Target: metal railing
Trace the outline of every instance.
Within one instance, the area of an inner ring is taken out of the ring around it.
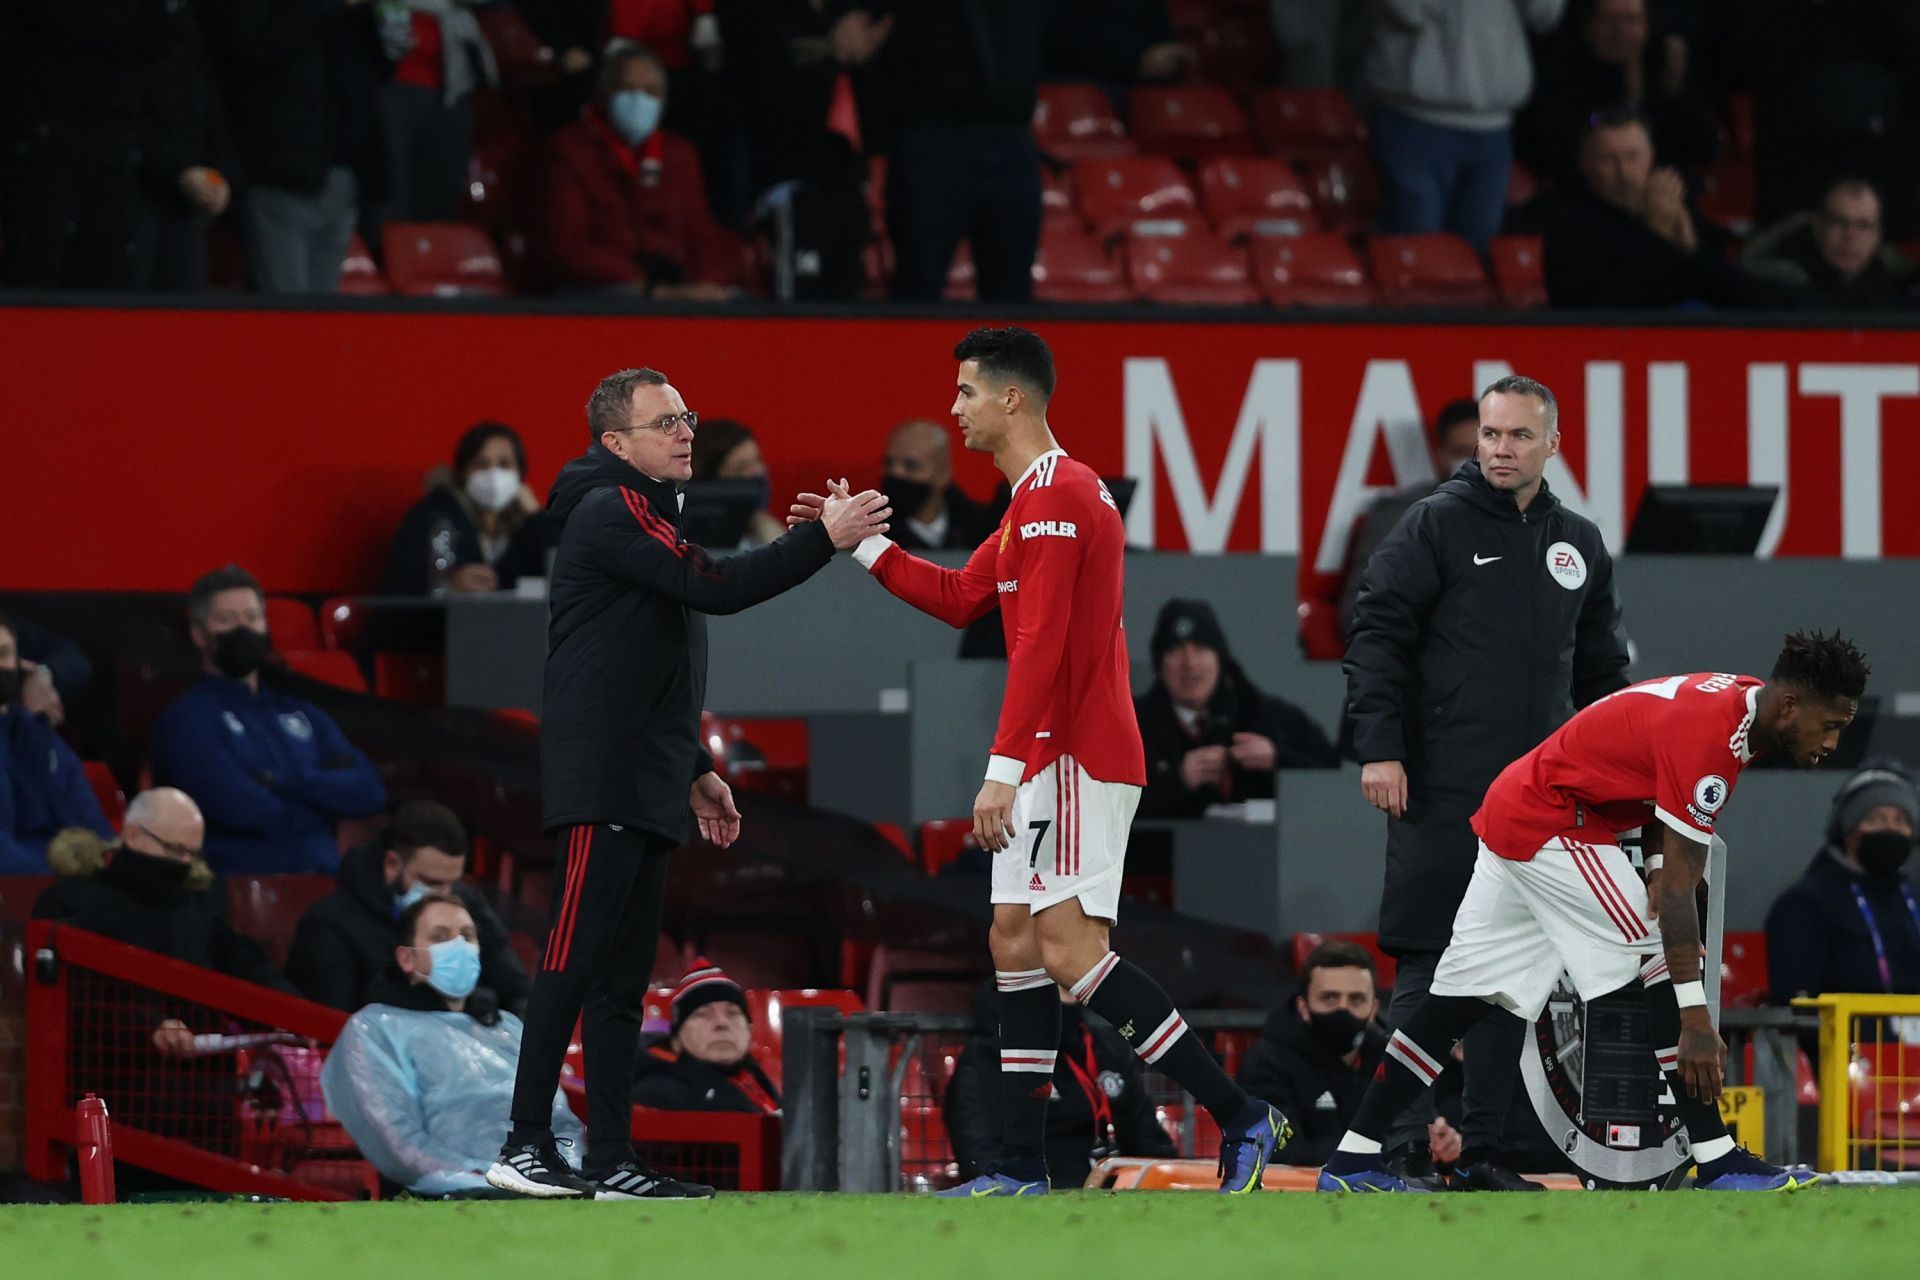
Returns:
[[[1920,1033],[1920,995],[1831,993],[1795,999],[1795,1007],[1815,1011],[1819,1019],[1819,1051],[1816,1065],[1821,1101],[1819,1119],[1819,1163],[1822,1169],[1920,1173]]]

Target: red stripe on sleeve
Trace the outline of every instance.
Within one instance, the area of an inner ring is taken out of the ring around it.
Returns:
[[[645,499],[633,491],[622,487],[620,491],[629,509],[642,529],[679,557],[684,558],[685,550],[678,542],[670,526],[648,510]]]

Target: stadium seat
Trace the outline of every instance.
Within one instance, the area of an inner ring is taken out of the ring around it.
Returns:
[[[848,1014],[864,1012],[865,1006],[858,993],[841,989],[801,988],[778,990],[755,989],[746,991],[748,1010],[752,1025],[750,1048],[755,1058],[778,1086],[782,1083],[784,1029],[783,1020],[785,1011],[798,1008],[829,1008]]]
[[[1302,597],[1297,607],[1297,634],[1303,656],[1310,661],[1338,661],[1344,657],[1346,646],[1339,624],[1337,600]]]
[[[899,824],[891,822],[875,822],[871,824],[874,831],[889,843],[909,862],[917,863],[917,859],[911,842],[908,838],[905,831]]]
[[[1256,239],[1251,245],[1254,281],[1268,301],[1275,306],[1369,306],[1376,295],[1358,258],[1343,236],[1327,233]]]
[[[96,799],[109,823],[116,832],[120,830],[123,824],[127,798],[112,770],[105,762],[93,760],[83,761],[83,770]]]
[[[368,692],[366,681],[359,667],[351,655],[337,650],[292,650],[281,652],[281,657],[287,670],[311,679],[362,694]]]
[[[1070,185],[1065,175],[1057,173],[1050,167],[1041,165],[1043,230],[1056,225],[1066,225],[1078,229],[1080,225],[1080,218],[1074,204]]]
[[[367,615],[358,608],[355,598],[343,596],[326,599],[319,608],[319,619],[321,646],[327,649],[346,650],[357,645],[365,629]]]
[[[970,244],[963,239],[957,247],[949,269],[942,297],[947,301],[974,301],[977,297],[977,286]]]
[[[1697,204],[1700,215],[1739,236],[1745,236],[1753,230],[1755,219],[1755,168],[1753,160],[1727,156],[1710,167],[1702,177]]]
[[[419,706],[438,706],[444,704],[445,656],[441,653],[379,652],[373,655],[374,692],[384,699]]]
[[[351,237],[346,255],[344,259],[337,291],[344,296],[386,296],[392,292],[360,235],[356,231]]]
[[[1383,305],[1413,306],[1485,307],[1493,305],[1498,298],[1476,253],[1462,238],[1446,233],[1414,235],[1376,235],[1369,239],[1368,250],[1373,276],[1381,292]]]
[[[1391,990],[1397,973],[1397,960],[1380,949],[1377,934],[1354,932],[1301,932],[1293,935],[1290,945],[1292,967],[1296,973],[1302,969],[1308,956],[1314,948],[1326,941],[1340,941],[1356,943],[1366,949],[1373,957],[1378,973],[1379,986],[1384,990]]]
[[[1751,90],[1729,93],[1725,103],[1727,118],[1727,130],[1732,156],[1750,160],[1754,156],[1756,137],[1755,108],[1755,96]]]
[[[1197,176],[1201,204],[1219,233],[1230,240],[1255,235],[1295,235],[1320,229],[1309,194],[1293,168],[1278,160],[1250,157],[1218,157],[1199,164]]]
[[[1349,233],[1364,232],[1370,227],[1381,201],[1377,174],[1365,154],[1348,154],[1303,157],[1297,162],[1315,206],[1328,230]]]
[[[455,223],[399,222],[386,225],[383,235],[388,278],[397,294],[410,297],[503,296],[509,293],[502,264],[493,244],[479,228]]]
[[[971,1012],[975,1006],[975,988],[988,974],[986,968],[971,956],[945,951],[924,951],[881,944],[875,948],[869,970],[866,1004],[868,1009],[919,1012]]]
[[[269,632],[275,647],[284,650],[316,650],[322,647],[314,610],[305,602],[294,598],[270,595],[265,598],[265,614]]]
[[[1506,196],[1506,203],[1509,208],[1525,205],[1537,197],[1540,189],[1538,181],[1529,169],[1516,159],[1510,168]]]
[[[971,818],[931,820],[922,823],[919,830],[920,855],[922,868],[930,875],[936,875],[945,867],[960,857],[967,850],[980,848],[975,838]]]
[[[1251,109],[1253,130],[1261,146],[1270,151],[1296,155],[1364,153],[1368,137],[1367,126],[1357,110],[1342,92],[1333,88],[1273,88],[1260,91],[1253,97]]]
[[[1133,298],[1121,266],[1099,241],[1075,225],[1055,224],[1044,228],[1032,271],[1035,299],[1048,302],[1073,303],[1113,303],[1129,301]]]
[[[1193,160],[1245,152],[1249,147],[1248,127],[1244,113],[1228,92],[1213,86],[1191,85],[1174,87],[1146,87],[1133,89],[1130,98],[1131,135],[1142,151],[1179,160]]]
[[[1723,1007],[1758,1008],[1768,1004],[1770,991],[1768,976],[1766,934],[1763,930],[1728,931],[1723,937],[1720,998]]]
[[[1163,157],[1138,157],[1113,160],[1088,160],[1074,165],[1072,173],[1073,188],[1082,214],[1096,235],[1104,239],[1134,228],[1139,222],[1189,218],[1199,209],[1195,194],[1176,164]]]
[[[1489,254],[1495,284],[1504,303],[1513,309],[1529,309],[1544,306],[1547,301],[1544,279],[1541,238],[1536,236],[1507,235],[1494,237],[1490,243]]]
[[[1256,305],[1261,297],[1250,277],[1246,252],[1215,234],[1200,234],[1184,236],[1130,236],[1125,246],[1130,278],[1137,294],[1150,302],[1180,305]]]
[[[1136,149],[1105,93],[1089,84],[1043,84],[1039,88],[1031,131],[1041,152],[1058,163],[1070,164],[1087,160],[1134,156]]]
[[[0,931],[16,931],[30,918],[31,910],[39,895],[54,883],[55,876],[47,875],[0,875]]]
[[[1861,1146],[1855,1148],[1863,1168],[1920,1169],[1920,1046],[1908,1045],[1893,1039],[1856,1043],[1849,1078],[1852,1089],[1853,1129]]]
[[[809,740],[806,720],[795,718],[763,718],[745,719],[715,718],[713,729],[725,745],[724,774],[737,789],[777,795],[797,803],[805,804],[809,774]]]
[[[235,929],[259,942],[276,968],[283,968],[297,922],[310,906],[338,886],[337,877],[319,874],[268,874],[224,876],[228,918]]]

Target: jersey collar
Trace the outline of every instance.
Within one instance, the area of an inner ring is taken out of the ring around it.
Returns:
[[[1020,490],[1034,474],[1041,464],[1049,458],[1058,457],[1063,458],[1067,456],[1065,450],[1056,446],[1043,453],[1032,462],[1014,485],[1011,492],[1017,494]]]

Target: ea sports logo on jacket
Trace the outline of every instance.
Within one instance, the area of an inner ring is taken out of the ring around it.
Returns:
[[[1587,578],[1587,566],[1579,550],[1566,541],[1556,541],[1547,549],[1545,564],[1552,580],[1565,589],[1576,590],[1583,586]]]

